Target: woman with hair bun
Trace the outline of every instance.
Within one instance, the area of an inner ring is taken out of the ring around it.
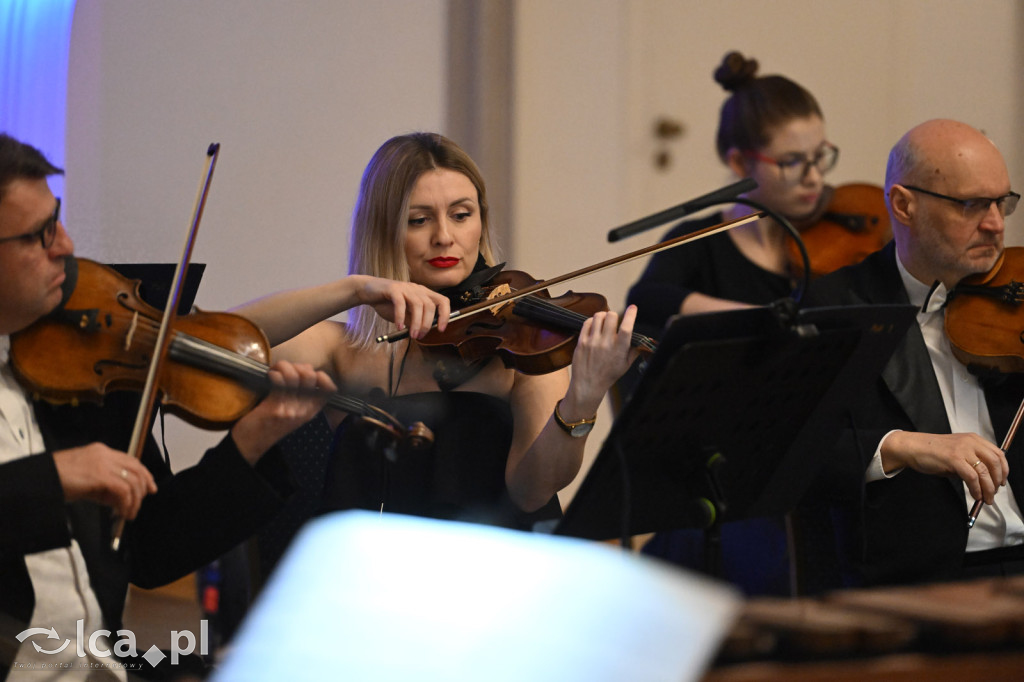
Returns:
[[[813,95],[794,81],[779,75],[758,76],[758,62],[731,51],[714,71],[714,78],[730,95],[721,108],[716,144],[720,160],[739,178],[754,178],[759,186],[744,197],[763,204],[796,223],[813,215],[825,190],[823,176],[835,166],[839,149],[827,140],[823,114]],[[670,316],[764,305],[790,294],[794,286],[789,274],[785,229],[769,217],[686,246],[656,254],[629,293],[627,302],[639,305],[638,327],[656,338]],[[676,225],[665,235],[666,239],[749,214],[752,209],[739,203],[723,211]]]
[[[753,178],[759,185],[744,197],[767,206],[796,224],[814,215],[826,189],[823,176],[835,166],[839,150],[827,140],[823,114],[813,95],[794,81],[779,75],[758,76],[758,62],[731,51],[714,71],[714,79],[730,94],[721,109],[716,145],[720,160],[739,178]],[[765,305],[790,295],[795,284],[790,278],[785,229],[769,217],[687,245],[656,254],[628,293],[628,303],[638,306],[637,330],[657,338],[671,316],[727,310]],[[722,576],[749,594],[789,594],[790,586],[788,553],[784,519],[769,518],[730,523],[722,526]],[[675,531],[657,534],[643,551],[691,568],[704,568],[703,533],[696,531]],[[677,224],[665,235],[667,239],[750,214],[751,207],[737,204],[711,215]]]

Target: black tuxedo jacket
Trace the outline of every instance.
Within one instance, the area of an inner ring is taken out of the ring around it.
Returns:
[[[285,464],[276,449],[264,455],[256,467],[248,465],[228,436],[195,466],[173,475],[150,437],[142,461],[153,474],[159,491],[145,498],[137,518],[126,525],[120,553],[110,549],[114,520],[109,509],[89,502],[66,504],[51,452],[98,441],[123,451],[128,448],[138,403],[137,396],[125,393],[108,395],[103,406],[58,407],[39,402],[34,406],[47,451],[0,465],[0,680],[4,679],[18,643],[13,636],[28,626],[36,602],[24,555],[70,545],[72,537],[78,541],[108,630],[119,630],[129,581],[147,589],[166,584],[208,563],[247,538],[274,515],[291,489]]]
[[[907,469],[893,478],[865,484],[854,518],[851,562],[865,584],[894,584],[957,579],[961,577],[968,534],[966,522],[968,511],[962,483],[958,478],[926,475]],[[849,415],[851,428],[842,434],[834,454],[840,467],[854,458],[862,476],[881,438],[892,429],[931,433],[950,433],[950,428],[935,375],[919,326],[912,325],[869,393],[854,397]],[[900,304],[910,303],[898,271],[894,241],[862,262],[817,280],[811,286],[812,305]],[[984,381],[986,398],[998,442],[1002,441],[1024,394],[1024,381],[1019,374]],[[1020,505],[1024,498],[1024,444],[1016,438],[1007,455],[1010,466],[1010,484]]]

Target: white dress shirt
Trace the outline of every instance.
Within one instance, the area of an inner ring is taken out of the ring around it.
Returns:
[[[899,271],[911,303],[918,308],[917,318],[931,361],[952,433],[975,433],[997,445],[985,395],[978,379],[967,370],[966,366],[954,357],[944,329],[944,305],[947,294],[945,286],[939,282],[929,297],[930,286],[915,279],[897,258]],[[1024,544],[1024,518],[1008,484],[997,489],[994,505],[984,505],[975,525],[968,534],[967,552]],[[883,473],[880,449],[887,435],[880,441],[865,478],[869,481],[897,475],[898,470],[887,475]],[[975,502],[964,483],[965,505],[965,524],[967,514]],[[927,309],[922,310],[927,298]]]
[[[27,555],[25,559],[35,596],[35,606],[29,628],[56,629],[59,639],[36,635],[26,638],[19,648],[7,682],[36,682],[63,680],[126,680],[126,674],[112,657],[94,657],[87,643],[92,632],[103,629],[103,618],[98,602],[90,584],[85,562],[77,542],[72,540],[71,545]],[[0,464],[45,451],[43,440],[30,403],[14,377],[8,361],[9,337],[0,334]],[[38,653],[32,642],[49,651],[58,649],[66,639],[71,641],[59,654]],[[84,643],[77,642],[77,620],[83,620]],[[97,648],[110,650],[110,642],[103,637],[97,639]],[[78,655],[79,645],[85,653],[84,658]],[[34,510],[25,510],[26,515]]]

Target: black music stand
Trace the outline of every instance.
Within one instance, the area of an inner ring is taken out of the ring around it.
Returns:
[[[722,522],[787,513],[794,509],[815,476],[843,424],[842,414],[849,397],[867,388],[879,373],[915,318],[915,306],[891,305],[811,309],[785,314],[781,308],[763,308],[676,318],[672,321],[631,398],[627,402],[554,533],[601,540],[672,529],[697,528],[706,529],[708,573],[718,575],[717,528]]]
[[[127,279],[140,280],[140,296],[147,303],[162,311],[166,305],[173,283],[177,265],[173,263],[125,263],[109,265]],[[183,316],[189,314],[197,294],[200,282],[206,266],[200,263],[190,263],[186,272],[176,315]]]

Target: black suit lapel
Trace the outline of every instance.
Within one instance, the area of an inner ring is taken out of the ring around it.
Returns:
[[[913,324],[881,374],[883,380],[918,431],[928,433],[950,433],[950,428],[936,378],[919,325]]]
[[[929,433],[949,433],[950,429],[940,391],[919,325],[913,323],[881,373],[883,381],[918,431]],[[896,261],[895,242],[891,243],[865,261],[871,265],[864,273],[866,277],[862,284],[866,295],[864,303],[875,304],[910,304]]]

